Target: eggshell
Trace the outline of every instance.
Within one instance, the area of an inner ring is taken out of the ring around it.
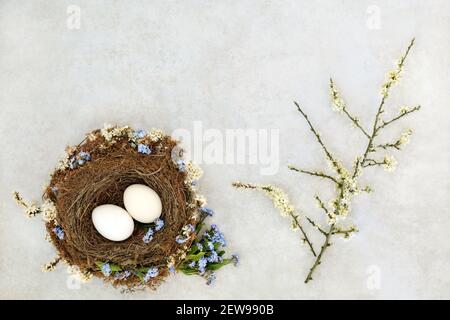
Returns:
[[[129,186],[124,192],[124,205],[129,214],[136,220],[142,223],[152,223],[161,216],[162,209],[162,205],[161,200],[159,196],[154,190],[149,187],[145,185],[139,184],[135,184]]]
[[[107,204],[106,205],[102,205],[95,208],[92,213],[92,221],[96,230],[104,237],[112,241],[122,241],[130,237],[133,232],[134,228],[134,222],[132,218],[127,211],[120,207],[115,205]]]

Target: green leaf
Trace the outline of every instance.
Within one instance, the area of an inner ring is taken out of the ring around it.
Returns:
[[[187,256],[186,259],[187,260],[193,261],[197,261],[205,255],[205,252],[200,252],[197,254],[192,254]]]
[[[188,255],[195,254],[196,252],[200,252],[200,249],[197,244],[194,244],[190,249],[188,252]]]
[[[198,271],[194,269],[188,268],[182,268],[184,269],[179,269],[186,275],[194,275],[198,274]]]
[[[116,264],[109,264],[110,266],[111,271],[114,272],[122,271],[122,267]],[[106,262],[96,261],[95,263],[100,270],[102,270],[103,266],[108,263]]]
[[[122,271],[122,269],[119,265],[115,264],[110,264],[110,268],[112,272],[115,272]]]
[[[148,267],[142,267],[138,269],[137,268],[137,272],[142,273],[147,273],[149,269]]]
[[[102,269],[104,263],[100,261],[96,261],[95,263],[100,270]]]
[[[229,264],[234,260],[230,259],[224,259],[222,262],[218,263],[208,264],[206,267],[207,270],[215,271],[218,270],[224,266]]]
[[[137,271],[139,272],[136,272],[136,276],[143,282],[146,282],[144,280],[144,276],[141,272]]]
[[[195,231],[196,234],[198,234],[201,230],[204,225],[204,223],[201,223],[197,225]]]

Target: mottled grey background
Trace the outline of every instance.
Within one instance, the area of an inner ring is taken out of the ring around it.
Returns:
[[[450,1],[445,1],[176,1],[1,1],[0,6],[0,297],[25,299],[80,298],[154,299],[212,298],[292,299],[315,298],[450,298],[449,189],[449,23]],[[206,165],[201,189],[218,213],[214,220],[221,226],[230,244],[230,251],[240,253],[242,262],[239,268],[227,267],[220,271],[215,287],[207,287],[202,279],[179,275],[172,277],[156,291],[124,295],[97,280],[76,290],[67,288],[67,272],[62,268],[50,274],[42,274],[39,267],[54,256],[53,248],[44,240],[44,229],[40,219],[28,220],[11,200],[12,191],[18,189],[28,198],[39,198],[42,186],[66,145],[77,143],[83,134],[108,122],[144,127],[159,127],[169,132],[178,128],[192,129],[194,120],[202,121],[204,128],[231,129],[243,128],[280,129],[280,172],[274,176],[260,176],[258,165]],[[297,206],[311,215],[320,215],[311,198],[317,192],[329,193],[325,182],[289,173],[285,164],[293,163],[314,169],[324,166],[322,154],[291,102],[298,98],[335,153],[348,163],[362,147],[364,140],[348,121],[329,110],[327,85],[329,76],[333,76],[352,110],[360,116],[363,124],[369,124],[379,99],[379,87],[386,73],[414,35],[417,41],[406,66],[401,85],[395,89],[388,106],[395,111],[402,104],[422,104],[423,110],[388,131],[394,136],[410,125],[415,131],[411,144],[397,157],[400,165],[393,174],[368,169],[362,180],[374,186],[375,194],[357,197],[352,218],[362,231],[349,242],[337,240],[326,256],[312,283],[304,286],[303,281],[312,260],[305,248],[300,247],[298,235],[290,231],[289,225],[261,194],[234,190],[230,185],[233,180],[274,183],[286,188]],[[81,7],[81,29],[67,29],[68,5]],[[380,286],[370,286],[372,277],[378,275]]]

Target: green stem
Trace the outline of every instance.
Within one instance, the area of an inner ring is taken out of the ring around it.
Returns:
[[[313,176],[315,176],[332,180],[335,184],[339,184],[337,180],[333,177],[329,175],[325,174],[321,172],[316,172],[300,169],[295,167],[291,165],[290,165],[287,167],[291,170],[302,173],[307,174]]]
[[[319,253],[305,280],[305,283],[307,283],[312,280],[313,280],[312,276],[317,267],[321,264],[321,259],[326,250],[330,245],[330,239],[334,230],[334,224],[332,224],[329,230],[326,234],[324,244],[323,244]]]
[[[357,128],[359,128],[364,135],[368,138],[370,138],[370,136],[366,131],[360,124],[357,118],[352,116],[347,110],[345,107],[343,109],[344,115],[345,113],[354,124]]]

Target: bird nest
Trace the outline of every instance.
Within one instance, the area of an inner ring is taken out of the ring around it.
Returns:
[[[67,148],[67,156],[60,162],[44,192],[42,205],[29,205],[16,193],[16,200],[25,206],[30,216],[40,213],[46,222],[49,239],[57,249],[58,257],[44,268],[52,270],[59,261],[65,262],[86,279],[94,276],[102,278],[116,286],[124,286],[129,289],[140,287],[156,288],[169,273],[182,263],[196,236],[197,226],[204,218],[205,214],[203,197],[197,195],[193,186],[201,174],[200,169],[182,159],[182,151],[175,140],[158,130],[153,130],[148,134],[141,130],[136,131],[128,127],[109,127],[91,132],[81,144]],[[104,204],[113,204],[124,208],[123,195],[125,189],[132,184],[144,184],[156,191],[162,202],[161,220],[164,226],[156,226],[136,222],[133,233],[128,239],[118,242],[111,241],[101,236],[92,223],[91,215],[94,208]]]

